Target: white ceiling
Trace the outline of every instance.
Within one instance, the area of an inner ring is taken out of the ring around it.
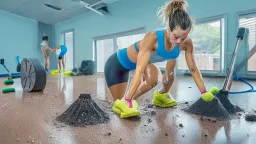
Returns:
[[[91,10],[87,8],[79,2],[80,0],[0,0],[0,8],[1,10],[16,14],[25,17],[49,24],[55,24],[59,22],[63,21],[81,14],[86,12],[91,11]],[[104,3],[108,5],[120,0],[82,0],[84,2],[88,4],[88,6],[98,3],[100,4],[92,7],[92,8],[101,7]],[[50,4],[57,7],[63,9],[61,10],[55,10],[44,5],[45,4]],[[97,15],[100,16],[102,15]]]

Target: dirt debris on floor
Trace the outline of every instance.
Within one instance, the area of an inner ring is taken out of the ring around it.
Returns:
[[[103,123],[107,123],[109,120],[110,119],[107,113],[102,110],[95,102],[96,101],[92,100],[90,94],[80,94],[79,98],[62,114],[56,118],[59,121],[69,125],[76,126],[83,126],[99,124]]]
[[[193,104],[188,107],[189,108],[184,109],[186,112],[198,115],[210,117],[214,117],[226,120],[230,119],[231,117],[230,115],[219,101],[216,97],[210,102],[206,102],[201,99],[201,98],[198,100]]]
[[[256,115],[254,114],[247,114],[245,117],[246,122],[247,121],[256,122]]]

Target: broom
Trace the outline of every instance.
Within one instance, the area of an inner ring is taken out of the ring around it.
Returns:
[[[59,121],[69,125],[76,126],[83,126],[99,124],[101,123],[105,123],[109,121],[109,116],[102,110],[97,105],[91,98],[90,94],[80,94],[79,98],[62,114],[56,118]]]

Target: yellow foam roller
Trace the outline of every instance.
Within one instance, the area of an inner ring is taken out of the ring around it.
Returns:
[[[72,71],[66,71],[65,70],[64,75],[69,76],[72,74]]]
[[[59,74],[59,70],[52,70],[51,74],[54,75],[55,75]]]

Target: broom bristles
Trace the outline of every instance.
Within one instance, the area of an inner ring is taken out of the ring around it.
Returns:
[[[79,99],[91,99],[91,98],[90,94],[80,94]]]
[[[233,105],[229,99],[228,100],[229,94],[228,96],[228,91],[220,90],[216,95],[216,96],[227,111],[227,112],[231,114],[235,114],[235,113],[243,111],[240,107]]]

